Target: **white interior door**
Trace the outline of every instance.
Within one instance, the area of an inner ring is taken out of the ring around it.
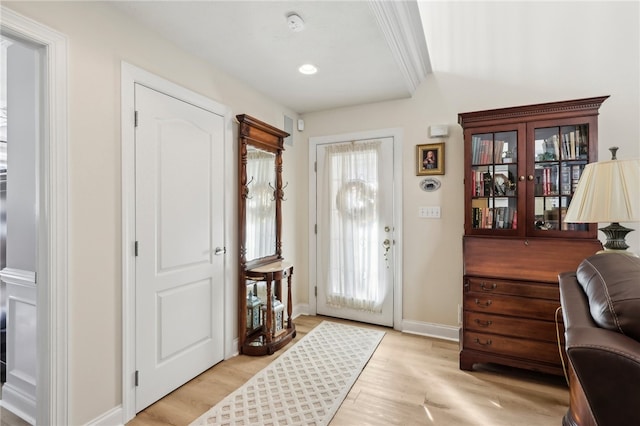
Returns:
[[[393,137],[379,139],[320,144],[316,147],[317,174],[316,183],[316,213],[317,217],[316,260],[317,313],[330,316],[389,326],[393,326],[394,274],[394,223],[393,170],[394,160]]]
[[[136,84],[135,103],[138,119],[136,130],[136,239],[137,243],[136,274],[136,413],[223,359],[223,300],[224,210],[223,197],[224,121],[223,117],[143,86]]]

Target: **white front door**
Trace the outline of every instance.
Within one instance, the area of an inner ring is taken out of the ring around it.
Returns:
[[[136,341],[135,356],[137,380],[136,395],[136,413],[223,359],[223,300],[224,208],[223,199],[224,165],[224,117],[143,86],[135,84],[135,103],[138,119],[135,136],[136,197],[136,236],[137,246],[136,269]]]
[[[316,260],[317,313],[324,315],[389,326],[393,326],[394,314],[394,205],[393,188],[394,142],[392,136],[380,139],[360,140],[320,144],[316,146],[317,175],[316,182],[316,213],[317,217]]]

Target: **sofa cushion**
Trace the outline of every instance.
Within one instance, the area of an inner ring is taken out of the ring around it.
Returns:
[[[583,261],[579,266],[576,273],[578,281],[582,287],[589,301],[589,309],[594,321],[599,327],[611,330],[615,330],[640,341],[640,258],[618,253],[605,253],[591,256]]]

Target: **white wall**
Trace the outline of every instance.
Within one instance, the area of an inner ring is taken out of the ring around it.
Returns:
[[[121,193],[120,110],[120,68],[123,60],[231,107],[233,115],[246,113],[282,129],[284,114],[297,119],[294,112],[279,105],[194,57],[183,52],[154,33],[147,31],[102,2],[2,2],[6,6],[68,36],[69,54],[69,243],[69,374],[70,424],[84,424],[121,404],[122,348]],[[287,224],[283,234],[284,255],[296,262],[292,228]],[[284,160],[285,164],[294,156],[298,143],[294,139],[294,147],[287,146]],[[296,187],[295,179],[285,167],[285,181],[289,181],[288,193]],[[230,171],[235,179],[236,165],[231,164]],[[230,238],[236,238],[233,229]]]
[[[457,326],[457,307],[461,300],[462,287],[463,183],[463,139],[461,127],[457,125],[457,113],[605,95],[611,95],[599,111],[599,158],[610,159],[607,148],[613,144],[620,146],[618,158],[640,157],[640,67],[639,2],[419,2],[434,72],[428,76],[411,99],[365,105],[304,115],[305,138],[381,128],[400,127],[404,128],[404,201],[403,236],[404,320]],[[441,176],[442,186],[437,192],[425,193],[417,187],[421,178],[415,175],[415,145],[438,141],[428,139],[428,125],[449,124],[450,135],[446,142],[446,175]],[[418,206],[441,205],[442,219],[421,219],[417,217]],[[637,230],[627,237],[633,251],[640,252],[640,223],[627,225]],[[300,152],[296,162],[304,162],[308,153]],[[307,229],[306,223],[297,228],[301,234]],[[298,296],[307,292],[299,288]],[[297,198],[306,196],[300,191]]]

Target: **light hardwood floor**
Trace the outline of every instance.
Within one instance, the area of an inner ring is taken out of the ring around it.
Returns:
[[[350,425],[463,425],[496,426],[524,425],[533,426],[559,425],[568,407],[569,393],[563,378],[496,366],[477,366],[473,372],[461,371],[458,367],[458,343],[398,332],[391,329],[352,322],[358,326],[378,328],[387,331],[384,338],[331,422],[331,426]],[[127,426],[187,425],[245,382],[286,350],[288,346],[272,356],[252,357],[241,355],[220,363],[141,412]],[[297,337],[290,345],[295,343],[323,320],[350,323],[326,317],[301,316],[296,319]]]
[[[3,408],[0,408],[0,426],[30,426],[30,424],[7,410]]]

